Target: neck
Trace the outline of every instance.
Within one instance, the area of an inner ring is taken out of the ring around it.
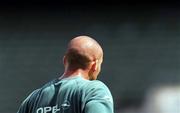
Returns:
[[[66,78],[71,77],[80,76],[84,78],[85,79],[89,80],[88,72],[86,70],[78,69],[76,70],[66,70],[62,76],[61,78]]]

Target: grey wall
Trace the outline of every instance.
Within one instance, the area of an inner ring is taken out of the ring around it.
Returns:
[[[88,35],[96,39],[101,44],[104,49],[104,61],[101,74],[98,78],[108,85],[114,97],[115,103],[115,108],[118,109],[118,106],[125,106],[125,104],[135,104],[140,103],[147,89],[159,84],[178,84],[180,81],[179,71],[180,63],[180,11],[175,9],[161,8],[152,9],[143,7],[143,10],[124,7],[120,8],[116,7],[111,7],[91,8],[83,7],[73,10],[77,7],[69,8],[64,8],[56,10],[56,8],[50,10],[48,9],[30,7],[28,8],[18,9],[14,8],[7,10],[1,10],[0,19],[0,100],[0,113],[12,113],[16,112],[20,104],[30,92],[56,77],[60,76],[63,72],[62,58],[66,48],[66,45],[71,38],[80,35]]]

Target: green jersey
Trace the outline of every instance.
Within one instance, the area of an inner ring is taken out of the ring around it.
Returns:
[[[96,80],[90,81],[91,80],[86,80],[80,76],[76,76],[76,77],[65,78],[61,80],[57,79],[54,80],[46,84],[42,87],[41,88],[34,91],[24,100],[19,109],[17,113],[114,113],[113,108],[113,101],[112,96],[109,90],[105,84],[100,81]]]

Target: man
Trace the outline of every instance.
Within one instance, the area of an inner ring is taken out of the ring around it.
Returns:
[[[103,51],[100,45],[93,39],[87,36],[78,36],[70,41],[66,52],[63,61],[65,69],[63,75],[59,78],[52,81],[48,83],[42,87],[32,92],[24,101],[21,105],[17,113],[114,113],[113,106],[113,101],[112,96],[109,90],[105,84],[97,80],[96,80],[98,75],[101,70],[101,66],[103,59]]]

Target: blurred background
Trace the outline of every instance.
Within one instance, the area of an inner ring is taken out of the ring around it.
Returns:
[[[96,39],[102,46],[104,50],[104,62],[102,67],[102,71],[98,79],[104,82],[110,89],[114,98],[115,108],[115,113],[180,113],[180,46],[180,10],[177,3],[155,3],[149,2],[145,3],[139,2],[130,2],[113,3],[108,2],[104,3],[92,1],[63,1],[59,2],[55,1],[27,1],[26,2],[9,0],[0,3],[0,90],[0,113],[16,113],[22,101],[34,90],[40,87],[49,81],[61,75],[63,71],[62,59],[69,40],[80,35],[87,35]]]

